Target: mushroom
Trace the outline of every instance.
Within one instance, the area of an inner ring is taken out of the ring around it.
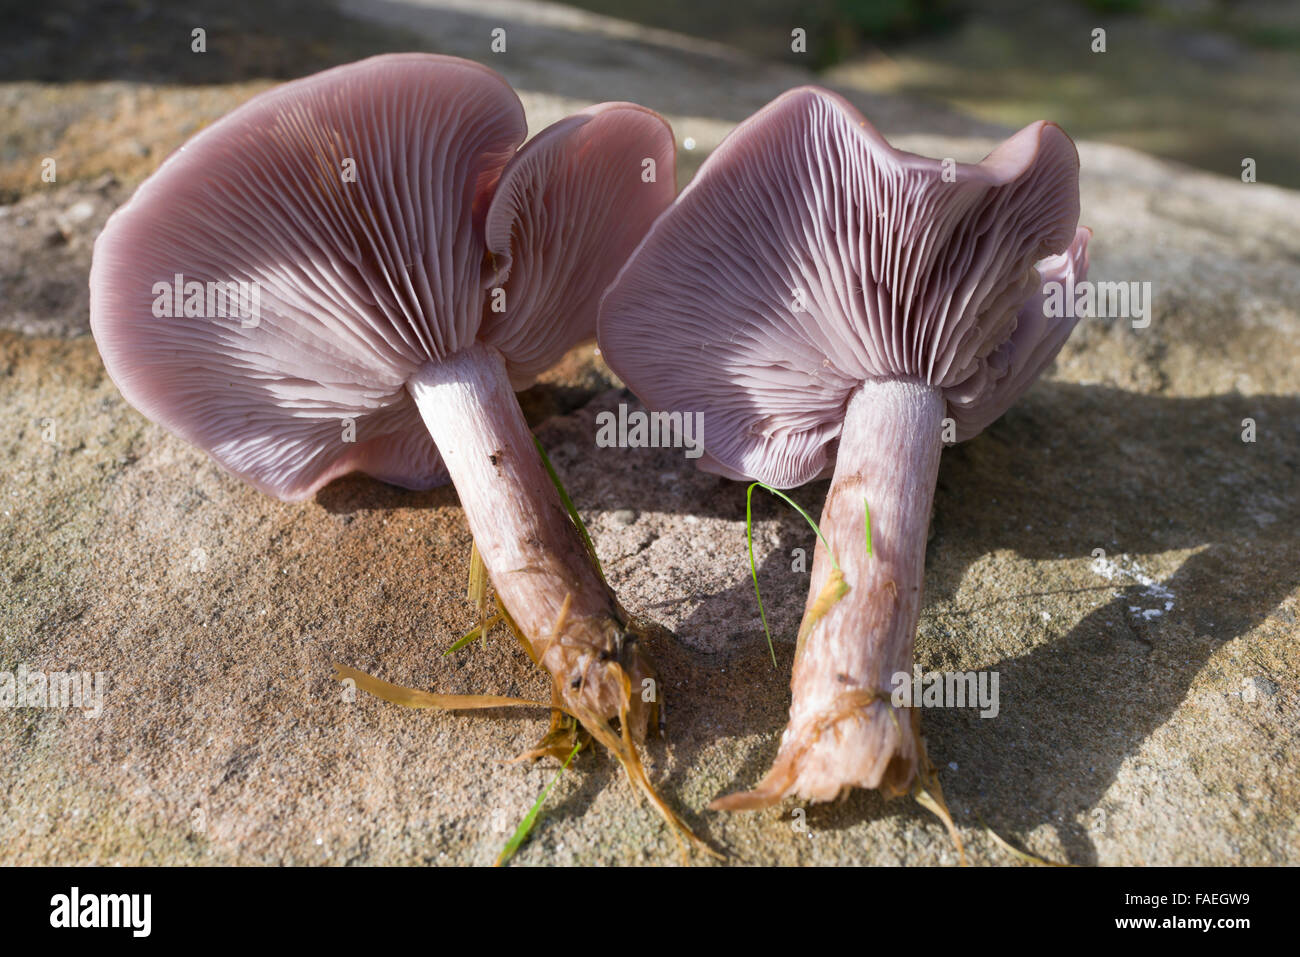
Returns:
[[[803,86],[779,97],[733,131],[642,241],[602,300],[597,333],[604,359],[651,409],[703,413],[705,451],[699,467],[727,477],[789,488],[831,474],[793,668],[791,713],[774,765],[756,789],[715,800],[714,809],[770,806],[791,793],[812,801],[829,801],[852,787],[879,788],[887,797],[906,793],[925,764],[917,710],[898,710],[890,699],[897,673],[911,676],[929,518],[942,446],[977,435],[1023,393],[1060,349],[1075,320],[1045,315],[1042,289],[1047,282],[1083,278],[1089,231],[1076,228],[1079,213],[1077,153],[1070,139],[1054,124],[1039,121],[1018,132],[976,166],[896,151],[845,99],[822,89]]]
[[[679,823],[653,794],[633,747],[654,726],[658,700],[652,663],[642,643],[654,626],[632,619],[611,592],[548,476],[514,394],[580,340],[593,338],[598,297],[645,231],[676,193],[672,131],[658,114],[633,104],[607,102],[558,121],[519,149],[527,131],[522,103],[501,75],[467,60],[422,54],[377,56],[279,86],[250,100],[184,145],[115,213],[95,245],[91,277],[91,326],[107,370],[127,400],[149,418],[209,453],[225,470],[286,502],[304,499],[337,476],[357,470],[414,490],[452,481],[504,614],[531,657],[553,675],[553,704],[618,753],[632,776],[674,824]]]

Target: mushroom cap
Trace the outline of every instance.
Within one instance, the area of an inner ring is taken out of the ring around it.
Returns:
[[[669,210],[656,221],[603,298],[597,327],[602,354],[613,369],[651,408],[703,413],[705,453],[699,467],[731,477],[791,488],[831,470],[845,409],[853,391],[867,379],[906,378],[942,388],[960,439],[971,437],[1005,410],[1054,356],[1074,322],[1043,317],[1039,292],[1049,275],[1080,275],[1086,261],[1086,231],[1079,231],[1078,156],[1071,139],[1056,125],[1038,121],[1015,134],[977,165],[934,160],[895,149],[842,96],[814,87],[800,87],[782,95],[732,131]]]
[[[409,488],[428,488],[447,481],[440,457],[404,385],[420,367],[485,339],[500,351],[517,389],[594,331],[597,296],[674,193],[672,172],[643,184],[640,158],[654,157],[662,170],[673,170],[673,139],[666,123],[650,110],[607,103],[556,123],[519,150],[527,131],[522,103],[500,74],[470,61],[425,53],[377,56],[285,84],[258,95],[194,137],[169,158],[110,219],[95,245],[91,276],[91,327],[107,369],[125,398],[145,415],[211,454],[220,465],[271,495],[301,500],[338,475],[357,470]],[[182,283],[247,283],[258,295],[253,319],[155,314],[176,301],[158,290]],[[493,311],[493,289],[505,290],[505,312]],[[355,440],[345,441],[345,419],[354,422]]]
[[[573,342],[595,337],[599,301],[606,288],[654,221],[676,196],[675,147],[670,127],[657,113],[633,103],[601,103],[552,124],[529,141],[505,168],[486,215],[485,242],[497,270],[490,284],[506,289],[508,308],[504,313],[485,312],[480,337],[508,357],[508,367],[515,389],[523,388],[558,359]],[[567,326],[574,335],[558,350],[555,328]],[[654,179],[646,182],[646,160],[653,160]]]

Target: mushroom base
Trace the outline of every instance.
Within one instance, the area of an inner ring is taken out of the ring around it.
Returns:
[[[945,404],[940,390],[910,380],[867,381],[849,400],[831,485],[820,522],[849,590],[828,607],[823,592],[835,568],[823,541],[817,542],[807,603],[793,670],[790,718],[773,768],[754,791],[730,795],[713,802],[713,808],[732,810],[769,806],[792,794],[811,801],[830,801],[852,787],[879,788],[887,797],[908,793],[924,755],[917,710],[894,707],[891,698],[898,673],[911,680],[929,518],[938,469]],[[870,552],[867,534],[867,508],[870,516]]]

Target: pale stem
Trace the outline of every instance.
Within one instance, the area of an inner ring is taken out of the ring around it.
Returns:
[[[456,488],[471,532],[500,601],[533,647],[536,657],[556,678],[565,699],[583,698],[586,706],[605,718],[617,717],[621,694],[606,665],[616,657],[635,682],[643,677],[634,659],[621,659],[628,622],[614,595],[602,580],[543,465],[509,381],[502,356],[489,346],[479,344],[423,367],[406,383]]]
[[[921,748],[917,712],[895,709],[890,702],[896,672],[911,675],[929,520],[940,456],[944,402],[940,390],[908,380],[869,380],[849,399],[833,476],[820,523],[850,590],[812,626],[797,652],[793,671],[791,714],[774,767],[756,791],[723,798],[715,806],[736,809],[768,805],[791,793],[812,800],[831,800],[850,787],[880,788],[887,796],[906,792],[916,773]],[[805,617],[809,616],[834,568],[821,539],[817,541]],[[866,510],[870,508],[871,552],[867,551]]]

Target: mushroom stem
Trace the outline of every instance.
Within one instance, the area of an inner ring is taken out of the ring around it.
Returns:
[[[895,673],[912,674],[915,632],[919,613],[929,518],[942,447],[941,430],[946,405],[939,389],[911,380],[879,379],[866,381],[849,400],[832,480],[820,525],[850,589],[811,624],[809,620],[834,567],[822,541],[816,544],[809,597],[793,670],[790,718],[773,768],[754,791],[721,797],[712,807],[733,810],[770,806],[791,793],[813,801],[831,801],[849,787],[878,788],[888,797],[908,792],[924,750],[919,738],[919,713],[913,709],[895,709],[891,702]],[[871,552],[867,551],[866,510],[869,505]]]
[[[643,740],[659,714],[658,683],[643,641],[662,628],[627,615],[603,579],[544,468],[509,381],[503,357],[496,349],[478,342],[460,353],[422,366],[406,384],[455,484],[472,534],[500,602],[528,646],[529,655],[552,675],[554,704],[579,720],[585,729],[618,757],[629,777],[668,822],[685,853],[686,842],[714,855],[655,791],[641,763],[634,743]],[[549,753],[548,738],[529,754]]]
[[[544,468],[509,381],[502,355],[492,347],[478,342],[459,353],[425,365],[406,383],[458,492],[471,533],[499,598],[529,645],[530,654],[553,675],[560,703],[586,725],[626,715],[634,738],[641,741],[656,710],[656,686],[643,695],[644,681],[653,681],[654,669],[639,642],[646,626],[632,622],[602,578]]]

